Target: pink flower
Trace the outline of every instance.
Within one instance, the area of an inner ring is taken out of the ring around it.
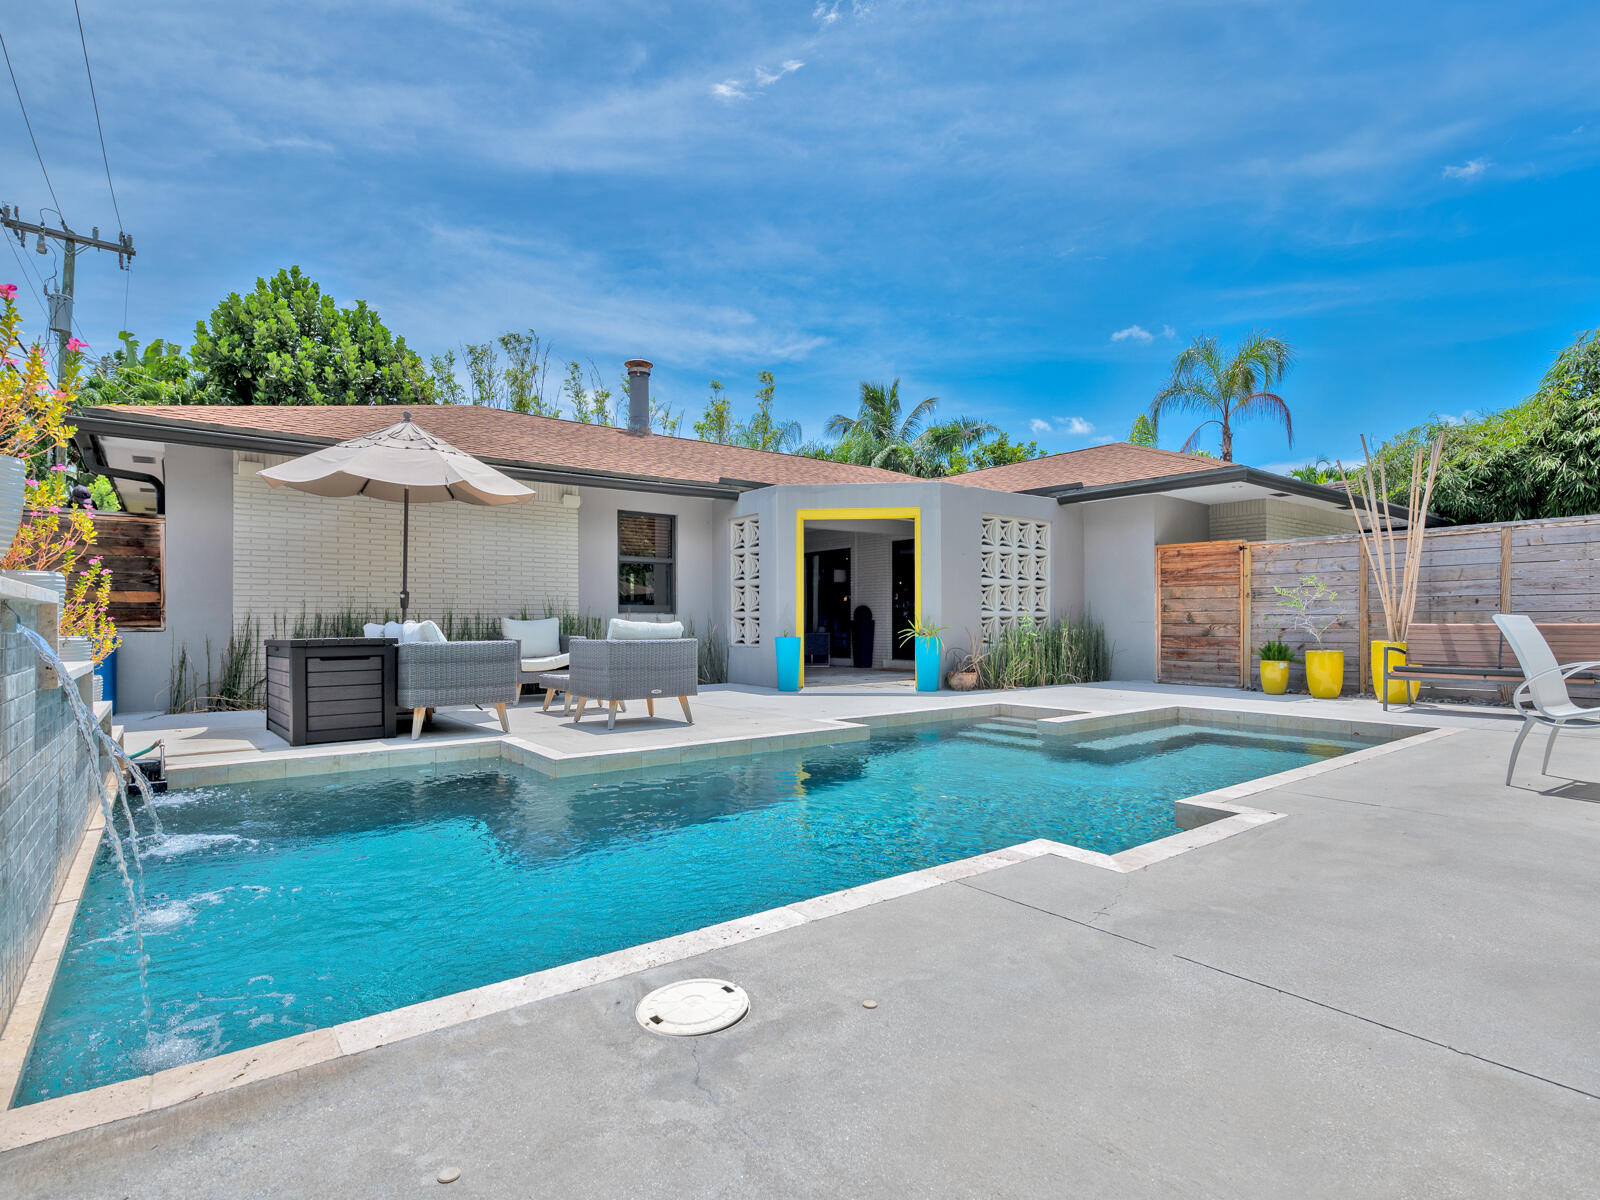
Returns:
[[[0,296],[9,301],[13,299],[16,295],[18,290],[16,285],[8,283],[6,284],[0,284]]]
[[[91,558],[89,561],[91,565],[97,566],[102,562],[102,558],[98,556]]]
[[[25,480],[26,486],[35,488],[39,486],[39,481],[36,479],[30,478]]]
[[[52,505],[48,507],[47,511],[52,514],[59,514],[61,510],[59,506]]]
[[[88,348],[87,343],[75,337],[71,337],[66,345],[67,352],[78,352]]]
[[[71,469],[64,464],[54,464],[50,469],[54,472],[67,472]]]

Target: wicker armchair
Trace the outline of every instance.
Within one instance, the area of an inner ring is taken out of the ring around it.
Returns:
[[[507,705],[516,703],[520,688],[518,642],[511,640],[486,641],[445,643],[403,643],[397,647],[397,702],[400,708],[413,710],[412,739],[419,738],[427,711],[440,707],[470,704],[493,705],[504,731],[509,732]]]
[[[589,702],[608,707],[607,728],[613,730],[619,705],[628,700],[646,700],[649,716],[654,716],[654,700],[660,697],[677,697],[687,723],[694,723],[688,697],[697,694],[699,645],[695,638],[612,640],[573,638],[570,643],[570,695],[579,702],[574,722],[580,722]]]

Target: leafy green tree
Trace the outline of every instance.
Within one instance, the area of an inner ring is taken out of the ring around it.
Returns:
[[[732,413],[732,406],[722,382],[714,379],[709,382],[709,395],[701,417],[694,422],[693,428],[697,439],[704,441],[726,444],[733,442],[735,428]]]
[[[956,474],[995,466],[1008,465],[1040,457],[1044,454],[1035,441],[1012,442],[1006,432],[1000,432],[987,440],[975,444],[968,450],[959,450],[951,454],[948,464],[948,474]]]
[[[999,431],[992,424],[963,417],[937,424],[929,423],[939,404],[937,397],[928,397],[903,414],[897,379],[890,386],[863,381],[860,386],[860,403],[856,415],[836,414],[827,422],[827,432],[838,440],[828,456],[843,461],[885,468],[923,477],[935,477],[947,474],[953,456]]]
[[[468,403],[467,396],[456,373],[457,363],[456,354],[452,349],[429,357],[429,366],[431,384],[437,403],[459,405]]]
[[[1129,444],[1153,448],[1157,446],[1157,433],[1155,425],[1147,414],[1143,413],[1136,416],[1126,440]]]
[[[1531,397],[1511,408],[1458,422],[1436,417],[1386,442],[1375,455],[1383,465],[1391,499],[1404,503],[1407,465],[1414,450],[1425,447],[1442,432],[1446,440],[1432,499],[1432,510],[1458,523],[1477,523],[1584,515],[1600,511],[1600,328],[1582,333],[1558,356]]]
[[[1339,479],[1338,471],[1334,463],[1325,456],[1319,456],[1315,461],[1289,471],[1290,476],[1305,482],[1319,484],[1337,483]]]
[[[499,408],[506,405],[497,347],[493,341],[482,343],[467,343],[463,346],[470,393],[470,402],[474,405]]]
[[[1286,341],[1263,333],[1251,332],[1230,352],[1224,350],[1216,337],[1199,336],[1175,357],[1169,382],[1155,395],[1148,412],[1153,432],[1158,432],[1162,416],[1180,412],[1196,413],[1207,417],[1191,433],[1180,450],[1191,453],[1206,428],[1218,426],[1221,460],[1232,462],[1234,426],[1238,422],[1260,418],[1282,425],[1290,446],[1293,442],[1292,421],[1289,408],[1281,396],[1269,390],[1281,380],[1293,359],[1293,350]]]
[[[83,404],[184,404],[197,402],[197,382],[193,366],[180,345],[157,339],[145,347],[128,331],[119,332],[121,347],[102,359],[80,389],[80,397]]]
[[[602,385],[598,372],[591,363],[590,377],[586,380],[581,362],[574,360],[568,362],[564,388],[569,397],[572,409],[573,419],[587,424],[609,424],[611,420],[610,404],[612,393]]]
[[[507,356],[508,364],[503,374],[504,394],[508,407],[517,412],[552,417],[560,416],[559,397],[546,394],[551,349],[531,327],[526,333],[505,333],[498,338],[498,344]]]
[[[249,294],[232,293],[216,307],[207,322],[198,323],[190,358],[202,381],[197,393],[204,402],[220,404],[370,404],[431,403],[434,399],[432,381],[420,358],[386,328],[364,301],[342,309],[296,266],[257,282]]]
[[[737,425],[732,439],[735,444],[755,449],[790,453],[798,444],[801,436],[800,424],[795,421],[780,422],[774,419],[775,378],[772,372],[764,370],[758,373],[758,388],[755,394],[755,408],[749,421]]]

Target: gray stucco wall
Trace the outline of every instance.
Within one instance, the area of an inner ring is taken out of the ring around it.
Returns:
[[[798,629],[795,601],[795,514],[800,509],[873,508],[920,508],[922,512],[922,598],[924,619],[950,627],[946,635],[945,668],[952,665],[978,631],[981,525],[986,512],[1052,521],[1052,611],[1071,612],[1081,599],[1076,558],[1081,517],[1061,515],[1061,506],[1050,499],[928,481],[903,483],[787,486],[759,489],[740,498],[732,512],[758,514],[761,520],[763,644],[758,647],[734,647],[729,658],[731,679],[770,687],[776,683],[775,657],[770,636]],[[1063,547],[1057,550],[1057,522],[1063,521],[1066,532]],[[888,616],[886,600],[883,615],[874,610],[881,631]]]
[[[713,619],[725,637],[727,626],[727,521],[734,508],[730,501],[585,487],[579,512],[579,606],[584,612],[609,618],[618,614],[618,549],[617,518],[619,510],[676,516],[676,599],[673,616],[693,622],[700,631]]]
[[[165,531],[165,628],[158,631],[126,631],[117,655],[119,712],[165,710],[172,665],[181,646],[186,646],[191,660],[202,666],[209,640],[213,662],[219,658],[232,630],[233,509],[233,456],[230,451],[170,444],[165,453],[167,504]]]
[[[1083,510],[1083,598],[1086,609],[1103,622],[1113,650],[1113,678],[1120,680],[1152,680],[1155,672],[1155,581],[1154,550],[1157,545],[1207,540],[1209,533],[1208,506],[1160,495],[1096,502],[1077,506]]]

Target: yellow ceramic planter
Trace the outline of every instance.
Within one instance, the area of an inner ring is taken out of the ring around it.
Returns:
[[[1276,695],[1284,694],[1288,684],[1290,663],[1287,661],[1259,660],[1259,673],[1262,690],[1267,694]]]
[[[1307,650],[1304,655],[1308,691],[1314,698],[1329,699],[1338,697],[1342,690],[1344,675],[1344,656],[1342,651],[1326,650]]]
[[[1383,674],[1386,648],[1399,647],[1399,655],[1392,656],[1391,661],[1397,665],[1405,662],[1406,642],[1374,640],[1370,644],[1371,654],[1370,658],[1372,683],[1376,699],[1383,700]],[[1421,681],[1389,680],[1387,702],[1391,704],[1406,704],[1414,702],[1420,690]]]

